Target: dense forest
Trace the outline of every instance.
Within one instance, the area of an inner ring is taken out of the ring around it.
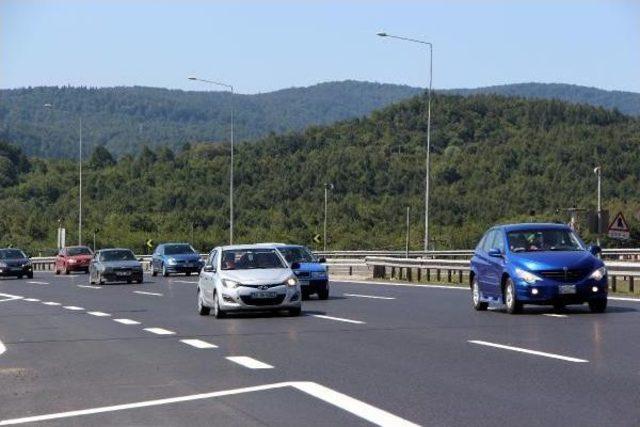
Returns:
[[[487,227],[498,222],[529,220],[568,220],[565,208],[572,206],[594,209],[596,188],[593,166],[602,164],[604,207],[613,211],[623,210],[633,229],[633,245],[638,245],[640,223],[640,120],[613,111],[546,100],[529,100],[486,95],[466,97],[437,95],[433,101],[431,210],[433,245],[437,248],[471,248]],[[302,132],[268,136],[258,142],[238,144],[236,154],[236,242],[269,241],[299,242],[312,246],[313,235],[322,231],[323,183],[336,185],[329,198],[328,245],[330,249],[400,249],[404,246],[406,206],[411,207],[411,248],[420,249],[423,232],[424,164],[427,120],[424,94],[361,118],[350,119],[330,126],[311,127]],[[143,251],[144,241],[190,240],[201,250],[228,241],[229,146],[225,144],[186,144],[176,151],[166,147],[145,147],[137,154],[118,158],[103,147],[95,149],[84,164],[84,235],[87,242],[96,228],[98,246],[120,245]],[[54,245],[58,219],[62,217],[72,243],[77,237],[78,174],[75,160],[26,158],[15,146],[0,144],[0,246],[10,244],[46,254]],[[587,240],[595,238],[583,232]]]
[[[294,88],[256,95],[231,94],[224,92],[207,91],[203,84],[194,83],[194,91],[187,91],[140,87],[93,88],[51,87],[0,90],[0,137],[20,147],[26,155],[50,158],[77,158],[79,119],[83,119],[83,143],[89,154],[96,146],[105,146],[117,159],[124,154],[138,154],[145,144],[154,150],[165,145],[175,151],[188,142],[223,142],[229,139],[230,105],[235,105],[236,140],[254,140],[266,137],[271,133],[281,134],[304,129],[311,125],[326,125],[337,121],[365,116],[373,111],[421,93],[421,89],[405,86],[352,81],[326,83],[304,88]],[[556,99],[579,104],[587,104],[616,110],[629,115],[640,115],[640,93],[607,91],[572,85],[527,83],[472,89],[441,91],[445,94],[495,94],[528,98]]]

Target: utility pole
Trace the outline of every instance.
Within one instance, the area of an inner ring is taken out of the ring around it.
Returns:
[[[409,258],[410,235],[410,208],[411,207],[407,206],[406,211],[406,237],[405,254],[405,258]]]
[[[335,186],[331,183],[327,184],[326,182],[324,185],[324,210],[323,243],[323,251],[326,252],[327,248],[327,215],[328,209],[327,211],[328,199],[328,190],[333,190]]]
[[[597,245],[600,246],[600,235],[602,232],[602,221],[601,198],[601,167],[597,166],[594,170],[594,172],[597,176]]]

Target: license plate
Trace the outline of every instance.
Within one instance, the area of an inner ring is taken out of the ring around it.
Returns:
[[[116,275],[119,276],[128,276],[131,274],[128,272],[116,272]]]
[[[310,283],[309,280],[300,280],[300,285],[303,286],[309,286]]]
[[[274,292],[254,292],[251,296],[255,299],[265,299],[274,298],[276,297],[276,293]]]
[[[562,294],[576,294],[576,285],[559,285],[559,293]]]

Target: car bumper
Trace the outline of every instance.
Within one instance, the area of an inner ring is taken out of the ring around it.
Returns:
[[[329,286],[328,279],[315,279],[307,280],[300,278],[300,283],[302,290],[307,293],[315,293],[326,290]]]
[[[33,272],[32,266],[28,266],[24,267],[4,267],[0,268],[0,276],[15,276],[32,274]]]
[[[80,264],[67,264],[66,268],[70,271],[88,271],[89,269],[89,263],[84,264],[78,263]]]
[[[517,284],[517,297],[520,302],[528,304],[539,304],[543,305],[560,303],[565,304],[580,304],[591,301],[607,299],[608,291],[607,276],[600,280],[587,279],[574,283],[560,283],[549,280],[544,280],[533,285],[529,285],[523,282]],[[561,285],[575,285],[575,293],[561,293],[560,288]]]
[[[272,298],[254,298],[253,294],[260,291],[252,288],[243,288],[231,290],[226,289],[221,292],[221,297],[219,302],[221,310],[228,311],[249,311],[272,310],[295,308],[300,308],[302,304],[302,299],[300,287],[289,288],[281,287],[268,289],[267,292],[273,292],[276,296]]]
[[[198,272],[202,269],[203,265],[200,264],[188,266],[184,265],[172,265],[166,264],[165,268],[166,268],[167,272],[172,273],[185,273],[190,272],[188,273]]]
[[[114,283],[118,282],[141,281],[143,280],[143,271],[133,272],[127,275],[118,275],[114,273],[101,273],[101,279],[105,282],[109,282]]]

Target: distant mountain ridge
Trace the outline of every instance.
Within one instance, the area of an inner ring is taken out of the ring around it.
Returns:
[[[20,147],[27,155],[54,158],[73,158],[77,156],[78,118],[83,117],[84,148],[88,154],[98,145],[104,146],[116,156],[138,153],[145,144],[152,147],[167,146],[175,151],[186,143],[228,141],[231,100],[236,112],[236,140],[256,140],[274,133],[279,134],[302,130],[311,126],[324,125],[366,115],[400,101],[419,95],[424,89],[400,85],[353,81],[323,83],[307,87],[286,89],[273,92],[250,95],[208,91],[187,91],[145,87],[84,88],[62,87],[41,87],[0,90],[0,137]],[[628,115],[640,116],[640,94],[630,92],[610,91],[565,84],[523,83],[470,89],[438,90],[439,93],[469,96],[476,94],[495,94],[505,96],[552,99],[613,109]],[[54,108],[44,108],[43,104],[52,104]]]

